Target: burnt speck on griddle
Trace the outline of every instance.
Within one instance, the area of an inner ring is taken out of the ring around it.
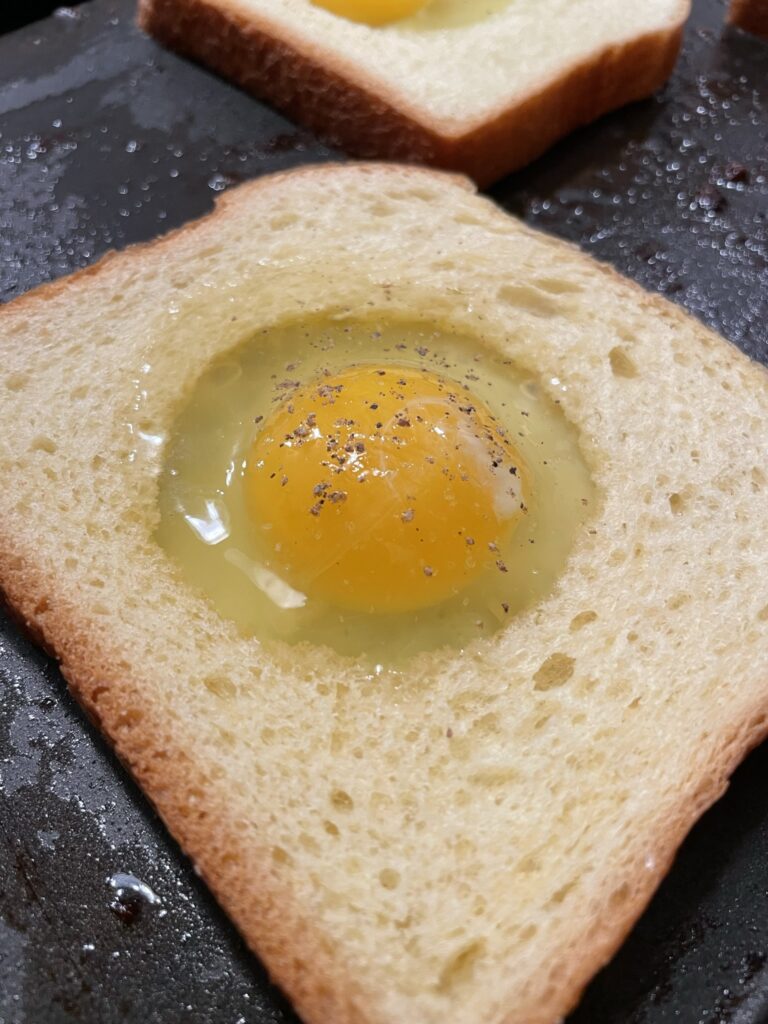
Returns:
[[[700,188],[696,193],[694,197],[694,204],[700,208],[707,211],[718,212],[725,208],[727,204],[725,198],[722,194],[714,185],[707,183]]]
[[[723,176],[726,181],[734,183],[741,183],[745,184],[749,182],[750,178],[749,170],[743,165],[737,162],[729,162],[724,169]]]
[[[145,908],[149,906],[161,906],[160,897],[144,882],[130,873],[117,872],[107,879],[107,884],[112,891],[112,897],[109,903],[109,909],[124,923],[129,925],[134,923],[142,914]]]
[[[635,252],[640,259],[649,263],[655,263],[658,259],[660,254],[657,245],[651,242],[645,242],[636,248]]]

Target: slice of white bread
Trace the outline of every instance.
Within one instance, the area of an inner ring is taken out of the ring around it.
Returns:
[[[768,38],[768,0],[731,0],[728,16],[729,22],[746,31]]]
[[[568,245],[525,228],[455,178],[411,167],[335,165],[260,180],[224,195],[215,213],[155,243],[109,257],[95,267],[23,297],[1,310],[0,582],[14,609],[58,656],[72,690],[112,743],[248,941],[310,1024],[551,1024],[572,1007],[586,981],[611,955],[648,900],[692,823],[723,791],[734,766],[765,733],[768,713],[768,373],[679,309],[637,287]],[[141,407],[153,432],[167,432],[184,397],[211,360],[268,324],[319,313],[354,318],[373,311],[386,316],[421,316],[473,332],[534,373],[577,428],[601,498],[551,596],[472,648],[420,655],[398,683],[372,680],[368,670],[331,653],[288,648],[272,654],[237,630],[191,589],[152,539],[161,453],[133,455],[136,398],[151,373],[153,388]]]
[[[416,31],[396,24],[375,28],[341,18],[305,0],[140,0],[140,24],[165,44],[208,65],[355,156],[418,162],[464,172],[485,185],[534,159],[565,134],[615,108],[651,94],[668,78],[679,49],[682,25],[690,9],[689,0],[648,0],[634,5],[615,0],[512,0],[507,8],[459,28]]]

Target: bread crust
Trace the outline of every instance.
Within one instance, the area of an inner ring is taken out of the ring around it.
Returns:
[[[14,613],[40,644],[57,657],[72,694],[110,743],[253,950],[264,961],[273,979],[285,990],[307,1024],[392,1024],[376,1012],[361,983],[351,975],[319,925],[304,915],[295,896],[270,870],[271,851],[266,847],[244,852],[239,828],[227,805],[206,792],[200,773],[182,743],[153,714],[140,683],[120,673],[117,657],[104,637],[96,635],[77,607],[59,598],[63,587],[54,572],[46,574],[36,565],[34,550],[20,551],[18,539],[0,528],[0,588]],[[543,978],[540,987],[502,1019],[477,1024],[552,1024],[575,1006],[588,982],[616,951],[668,871],[678,847],[702,813],[724,793],[730,775],[747,753],[768,735],[768,713],[764,702],[756,702],[738,725],[724,732],[719,747],[693,792],[681,792],[675,812],[646,823],[655,863],[634,880],[634,896],[617,910],[607,900],[588,937],[575,944],[570,936],[551,954],[559,982],[554,990]],[[322,178],[329,168],[310,167],[259,179],[221,198],[214,213],[158,240],[104,258],[95,265],[17,299],[0,310],[0,322],[26,314],[31,304],[44,302],[65,289],[74,297],[79,289],[87,290],[90,277],[111,275],[142,259],[149,248],[172,249],[176,239],[223,215],[245,195],[269,190],[281,179],[298,175]],[[642,295],[645,308],[685,321],[687,315],[604,266],[601,271]],[[387,168],[393,175],[433,175],[421,168]]]
[[[303,915],[291,892],[275,883],[269,848],[244,852],[241,834],[225,803],[211,800],[193,759],[153,715],[145,694],[135,682],[115,672],[117,657],[85,627],[77,610],[57,600],[56,578],[46,578],[34,569],[34,555],[20,556],[17,543],[0,534],[0,578],[2,596],[13,615],[37,643],[57,659],[69,689],[93,725],[104,735],[122,764],[128,770],[252,949],[266,964],[272,978],[282,986],[303,1018],[312,1024],[381,1024],[366,1008],[365,992],[356,980],[350,977],[316,922]]]
[[[235,0],[139,0],[139,24],[167,46],[210,67],[354,156],[417,163],[465,173],[483,187],[534,160],[564,135],[614,109],[652,94],[669,76],[678,55],[689,2],[680,0],[677,23],[594,53],[589,58],[566,67],[536,92],[520,96],[470,124],[427,116],[366,74],[365,70],[333,53],[310,47],[295,34],[254,10],[242,11]]]
[[[746,31],[768,38],[768,0],[732,0],[728,15],[728,22]]]
[[[231,819],[224,804],[199,810],[201,781],[192,758],[144,712],[147,699],[138,686],[114,672],[115,656],[85,631],[76,610],[56,602],[56,582],[37,573],[30,558],[20,557],[12,539],[0,534],[0,582],[3,596],[16,617],[40,645],[57,658],[70,691],[140,787],[255,954],[264,962],[272,980],[286,992],[306,1024],[392,1024],[370,1011],[364,988],[348,974],[318,925],[301,914],[296,899],[286,887],[277,887],[269,870],[270,851],[261,849],[244,858],[237,823]],[[561,978],[557,991],[534,993],[527,1005],[518,1005],[498,1024],[553,1024],[575,1008],[592,977],[617,951],[671,867],[679,847],[700,816],[726,792],[730,776],[747,754],[768,736],[768,716],[764,705],[757,705],[740,730],[724,739],[720,753],[710,761],[710,771],[693,795],[683,794],[675,815],[648,827],[655,832],[654,867],[636,880],[636,896],[617,913],[604,913],[587,942],[565,945],[551,957]]]

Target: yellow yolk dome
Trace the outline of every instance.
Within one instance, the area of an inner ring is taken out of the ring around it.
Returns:
[[[494,416],[461,385],[431,372],[390,366],[359,366],[324,377],[293,393],[267,420],[251,447],[246,467],[245,490],[249,514],[260,538],[268,567],[302,592],[342,607],[369,612],[400,612],[434,605],[457,593],[482,570],[509,571],[497,551],[525,510],[526,474],[519,456]]]
[[[425,6],[428,0],[311,0],[315,5],[322,7],[333,13],[351,20],[375,26],[383,25],[406,18],[416,13]]]

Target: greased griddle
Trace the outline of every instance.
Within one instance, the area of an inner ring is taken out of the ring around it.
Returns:
[[[297,1024],[294,1018],[100,737],[85,722],[54,666],[8,620],[1,620],[0,642],[0,1024]],[[0,298],[4,300],[97,259],[105,250],[150,238],[209,210],[217,194],[236,182],[275,170],[338,156],[271,111],[208,73],[165,52],[134,28],[132,0],[92,0],[80,8],[63,8],[47,20],[0,38]],[[529,222],[571,240],[701,317],[753,356],[768,363],[768,44],[722,27],[722,0],[698,0],[676,76],[661,94],[578,132],[529,169],[498,184],[490,194]],[[768,1020],[768,745],[755,752],[737,773],[731,791],[695,828],[659,893],[611,965],[594,981],[570,1024],[755,1024]]]

